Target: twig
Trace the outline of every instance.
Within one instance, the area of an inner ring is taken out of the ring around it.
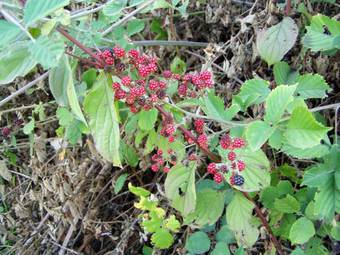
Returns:
[[[154,3],[155,0],[150,0],[146,2],[145,2],[139,7],[135,10],[130,13],[120,20],[112,25],[107,29],[104,31],[103,31],[101,35],[104,36],[111,32],[112,30],[128,21],[130,19],[137,14],[146,8],[150,5]]]
[[[0,3],[0,8],[1,8],[0,11],[6,20],[7,20],[17,26],[21,30],[29,37],[31,41],[35,42],[35,40],[29,32],[22,26],[18,20],[9,13],[3,9],[2,10],[1,5]]]
[[[207,47],[209,44],[210,43],[202,42],[187,41],[181,40],[174,40],[170,41],[162,40],[144,40],[142,41],[132,41],[131,44],[139,46],[176,46],[195,47]]]
[[[8,102],[19,95],[23,93],[30,88],[39,82],[43,80],[48,76],[49,72],[50,71],[47,71],[39,77],[31,82],[27,84],[26,85],[15,92],[1,101],[0,102],[0,107],[1,107]]]
[[[59,251],[58,255],[64,255],[65,253],[66,248],[67,250],[67,246],[69,242],[74,230],[74,226],[72,225],[70,225],[70,226],[67,233],[65,238],[61,247],[63,248]]]
[[[292,6],[291,0],[287,0],[285,10],[285,16],[289,16],[289,15],[291,11],[291,4]]]
[[[310,109],[311,112],[315,112],[329,109],[337,109],[335,108],[340,107],[340,103],[334,103],[336,104],[331,104],[323,106],[321,106]]]

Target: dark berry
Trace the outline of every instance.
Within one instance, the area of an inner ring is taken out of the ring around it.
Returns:
[[[240,186],[244,184],[244,177],[240,175],[232,175],[230,178],[230,183],[233,185]]]

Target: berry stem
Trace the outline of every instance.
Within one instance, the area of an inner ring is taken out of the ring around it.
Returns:
[[[281,245],[273,233],[273,232],[261,210],[257,205],[251,198],[247,192],[242,192],[243,195],[250,201],[255,205],[255,211],[260,220],[261,220],[262,224],[266,229],[270,237],[270,238],[277,250],[278,254],[283,255],[284,255],[284,253]],[[217,163],[220,163],[221,161],[220,157],[209,150],[209,149],[201,147],[198,142],[196,138],[191,132],[181,125],[179,125],[178,128],[185,136],[190,137],[201,150],[213,161]],[[155,105],[155,107],[164,117],[172,120],[173,119],[172,115],[164,110],[162,106],[158,105]]]

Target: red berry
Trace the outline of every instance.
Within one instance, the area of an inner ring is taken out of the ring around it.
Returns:
[[[159,165],[158,164],[155,164],[151,165],[151,170],[154,172],[158,172],[159,170]]]
[[[165,89],[167,86],[166,82],[162,81],[159,81],[159,88],[161,89]]]
[[[119,58],[124,57],[125,55],[125,50],[122,48],[118,46],[117,46],[113,48],[113,51],[116,57],[117,56]]]
[[[217,171],[216,164],[214,163],[210,163],[207,168],[207,172],[210,174],[214,174],[213,175],[217,173]]]
[[[167,125],[166,129],[166,133],[169,135],[172,135],[176,130],[176,129],[174,125],[170,124],[171,125]]]
[[[168,173],[170,170],[170,168],[165,166],[163,169],[164,174],[165,173]]]
[[[126,103],[129,105],[133,105],[135,101],[135,96],[132,94],[131,94],[127,96],[126,99]]]
[[[4,137],[8,137],[10,135],[11,131],[12,130],[8,127],[4,127],[1,129],[1,133]]]
[[[109,57],[105,58],[105,63],[108,65],[113,65],[114,63],[114,59],[112,57]]]
[[[173,73],[169,70],[165,70],[163,73],[163,77],[168,79],[171,78],[172,74]]]
[[[225,134],[220,140],[220,144],[223,149],[228,149],[230,146],[232,141],[231,140],[230,136],[227,134]]]
[[[124,99],[126,96],[126,92],[120,89],[118,89],[115,93],[115,97],[117,100]]]
[[[176,80],[180,80],[181,76],[178,74],[174,74],[173,73],[172,78]]]
[[[150,80],[149,83],[149,89],[152,90],[157,90],[159,86],[159,83],[155,80]]]
[[[203,80],[210,80],[212,76],[211,72],[207,71],[204,71],[200,73],[200,78]]]
[[[190,154],[188,158],[190,161],[194,161],[197,160],[197,156],[193,153],[191,154]]]
[[[139,56],[139,52],[135,49],[131,49],[132,50],[129,50],[128,54],[130,54],[128,55],[134,59],[137,59]]]
[[[208,143],[207,143],[208,141],[207,136],[205,134],[201,134],[197,139],[198,144],[203,148],[207,148],[208,147]]]
[[[157,155],[162,156],[163,155],[163,151],[160,149],[157,150]]]
[[[117,90],[121,88],[120,83],[116,82],[115,81],[112,85],[112,88],[115,90]]]
[[[233,161],[236,159],[236,153],[232,151],[228,153],[228,160]]]
[[[129,76],[125,76],[121,78],[121,83],[125,86],[129,86],[131,83],[131,78]]]
[[[130,111],[133,113],[137,113],[139,111],[138,108],[133,105],[131,106],[130,107]]]
[[[222,182],[224,178],[222,174],[218,173],[216,173],[213,178],[214,178],[214,181],[218,184]]]
[[[187,85],[183,84],[181,84],[180,86],[179,84],[178,90],[178,94],[181,96],[186,96],[187,92]]]
[[[204,125],[204,120],[202,119],[196,119],[194,123],[195,129],[197,133],[201,134],[203,133]]]
[[[175,141],[175,137],[173,136],[169,136],[168,139],[169,143],[173,143]]]
[[[228,172],[228,166],[226,164],[222,164],[219,168],[220,171],[224,173]]]
[[[185,74],[183,78],[184,81],[189,82],[190,82],[192,78],[192,74]]]
[[[244,162],[242,160],[238,160],[237,163],[237,167],[239,171],[243,171],[244,170],[246,166]]]
[[[141,77],[145,77],[149,75],[149,71],[148,68],[143,65],[138,68],[138,72]]]
[[[150,98],[152,100],[150,101],[154,103],[158,102],[159,99],[157,95],[156,94],[152,94]]]
[[[232,143],[232,147],[235,148],[241,148],[245,146],[245,141],[241,138],[235,138]]]

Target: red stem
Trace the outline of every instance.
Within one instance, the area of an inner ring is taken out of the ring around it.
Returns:
[[[260,209],[254,201],[250,197],[248,193],[242,192],[245,197],[255,205],[255,211],[261,221],[263,225],[267,230],[272,241],[277,250],[278,254],[284,255],[284,253],[281,245],[276,238],[271,229],[265,217],[262,213]],[[217,155],[212,152],[208,149],[200,146],[197,140],[189,130],[180,125],[178,128],[184,135],[191,138],[195,143],[204,153],[210,157],[212,161],[217,162],[215,163],[221,162],[221,158]],[[102,60],[97,57],[93,52],[83,45],[78,41],[61,28],[57,28],[57,30],[86,53],[98,61],[98,63],[102,63]],[[172,115],[164,110],[159,104],[154,107],[166,118],[173,120]]]
[[[285,16],[289,16],[289,15],[291,11],[291,4],[292,6],[291,0],[287,0],[285,10]]]

